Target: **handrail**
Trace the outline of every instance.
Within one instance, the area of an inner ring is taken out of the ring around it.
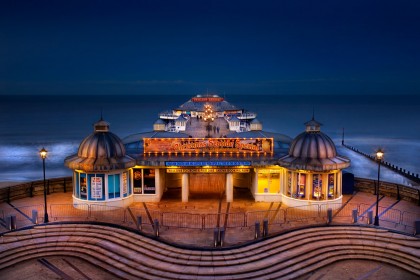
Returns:
[[[75,204],[50,204],[50,217],[55,221],[83,221],[90,220],[110,223],[121,225],[135,226],[139,231],[139,227],[136,224],[136,215],[141,216],[146,215],[145,211],[139,212],[139,208],[133,207],[120,207],[101,205]],[[170,228],[184,228],[204,230],[216,227],[217,216],[222,216],[225,220],[221,222],[228,223],[229,228],[249,228],[253,227],[256,221],[260,221],[267,213],[267,211],[255,211],[224,213],[184,213],[153,211],[153,217],[159,217],[162,226]],[[326,212],[325,205],[312,205],[309,207],[290,207],[271,210],[269,214],[276,214],[276,219],[272,220],[270,224],[284,226],[294,222],[313,220],[319,222],[320,217],[324,219],[322,223],[326,221]],[[379,217],[380,221],[391,223],[396,227],[401,225],[405,229],[410,229],[414,228],[414,222],[420,218],[420,213],[409,212],[396,209],[388,209],[384,207],[380,207]],[[37,210],[38,214],[42,214],[42,205],[27,205],[8,210],[6,215],[16,215],[21,226],[25,226],[37,223],[31,219],[23,217],[21,213],[25,213],[28,217],[32,210]],[[340,213],[336,218],[352,217],[352,211],[348,211],[349,208],[357,210],[358,216],[364,219],[366,215],[365,213],[371,205],[361,203],[359,204],[348,204],[341,208]],[[331,205],[336,210],[340,209]],[[347,207],[347,211],[342,209]]]

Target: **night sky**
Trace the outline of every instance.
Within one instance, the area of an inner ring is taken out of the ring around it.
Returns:
[[[207,91],[225,94],[408,94],[420,94],[420,1],[355,0],[347,1],[198,1],[176,0],[166,1],[42,1],[4,1],[0,1],[0,94],[180,94],[194,94]]]

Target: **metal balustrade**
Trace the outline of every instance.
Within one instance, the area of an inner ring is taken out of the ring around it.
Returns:
[[[148,212],[142,207],[131,207],[127,208],[102,205],[74,204],[50,204],[49,215],[52,221],[97,221],[132,226],[137,223],[133,219],[141,217],[142,225],[152,226],[154,220],[158,220],[162,227],[172,228],[206,230],[218,227],[235,228],[246,228],[250,229],[255,226],[255,222],[261,222],[268,219],[270,225],[291,226],[299,222],[303,223],[314,222],[321,223],[320,218],[325,220],[328,208],[333,209],[333,222],[344,223],[351,223],[352,213],[356,208],[360,222],[367,222],[367,211],[373,209],[372,205],[347,203],[339,206],[334,204],[328,205],[315,205],[283,208],[277,210],[228,213],[214,213],[200,214],[196,213],[166,212],[153,210]],[[400,226],[404,229],[411,231],[414,227],[414,222],[420,219],[420,213],[404,212],[397,209],[391,209],[384,207],[379,207],[379,220],[384,222],[383,227]],[[43,205],[32,205],[0,210],[0,216],[4,222],[7,216],[15,215],[18,228],[36,223],[32,218],[32,210],[36,210],[38,214],[38,223],[42,223],[44,210]],[[0,224],[0,232],[6,232],[6,228]]]
[[[75,219],[87,220],[89,217],[89,205],[87,204],[51,204],[50,207],[49,218],[55,221],[60,220],[71,220],[77,218]]]

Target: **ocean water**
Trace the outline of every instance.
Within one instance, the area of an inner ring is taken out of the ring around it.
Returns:
[[[160,112],[175,108],[190,99],[194,94],[186,95],[85,96],[1,96],[0,113],[0,181],[28,181],[42,178],[42,162],[37,152],[44,146],[49,152],[46,162],[46,175],[50,178],[71,175],[71,171],[64,166],[64,158],[77,152],[80,142],[93,131],[93,125],[101,116],[111,124],[111,130],[121,138],[139,132],[150,131]],[[386,160],[411,172],[420,173],[420,96],[307,96],[257,95],[236,95],[224,96],[228,102],[258,114],[257,118],[262,122],[264,130],[282,133],[294,138],[305,129],[304,123],[312,118],[313,113],[317,120],[323,124],[321,130],[331,137],[336,143],[339,153],[350,158],[353,164],[347,171],[355,174],[355,176],[376,179],[377,167],[374,163],[349,150],[340,146],[344,128],[345,143],[367,153],[374,153],[378,147],[384,148]],[[384,180],[407,184],[403,178],[385,170],[381,174]]]

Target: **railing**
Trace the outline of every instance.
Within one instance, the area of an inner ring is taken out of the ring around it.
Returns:
[[[359,222],[367,223],[367,212],[371,210],[375,211],[374,205],[348,203],[344,205],[317,205],[283,208],[277,210],[230,213],[214,213],[202,214],[153,211],[147,211],[143,208],[137,207],[122,208],[103,205],[73,204],[51,204],[49,210],[50,221],[97,221],[123,225],[135,228],[137,221],[132,220],[141,217],[142,225],[152,226],[157,219],[164,228],[196,229],[201,230],[213,229],[217,227],[234,228],[252,228],[256,222],[268,221],[270,225],[278,225],[282,227],[290,227],[300,223],[325,223],[327,215],[327,209],[333,209],[333,222],[352,223],[353,210],[357,210]],[[403,230],[414,230],[414,222],[420,219],[420,213],[415,213],[379,207],[379,220],[385,223],[380,226],[394,228],[399,227]],[[0,210],[0,217],[4,223],[5,216],[16,215],[17,228],[43,222],[44,205],[33,205]],[[32,216],[32,210],[36,210],[38,214],[36,222]],[[1,223],[0,229],[4,232],[7,228]],[[133,216],[129,215],[130,210]]]
[[[38,195],[43,195],[44,189],[44,180],[39,180],[37,181],[28,182],[6,187],[0,189],[0,202],[10,202],[10,201]],[[47,194],[59,192],[72,192],[72,177],[64,177],[60,178],[56,178],[48,179],[46,181]]]

